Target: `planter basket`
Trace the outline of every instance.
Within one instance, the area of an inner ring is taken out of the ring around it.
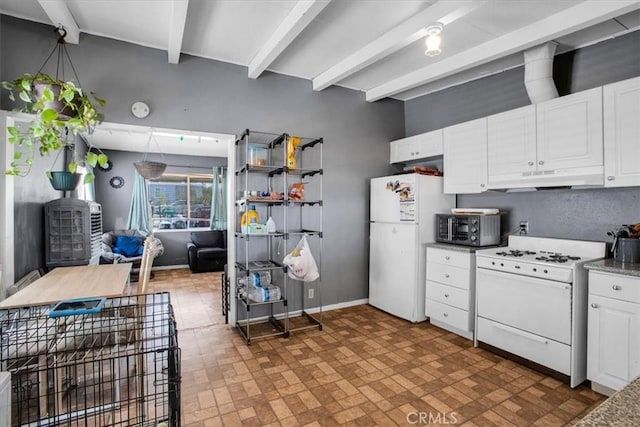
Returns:
[[[45,103],[45,108],[50,108],[59,113],[58,119],[65,121],[78,116],[78,114],[72,108],[66,105],[64,101],[59,100],[59,96],[62,88],[59,84],[40,83],[36,82],[33,87],[33,90],[37,100],[40,100],[46,87],[50,88],[54,95],[54,101]]]
[[[147,179],[157,179],[161,177],[167,167],[166,163],[147,161],[142,161],[138,162],[134,162],[134,166],[140,175]]]
[[[75,190],[81,178],[81,174],[77,174],[63,171],[52,171],[50,176],[50,180],[51,184],[55,190],[62,191],[70,191]]]

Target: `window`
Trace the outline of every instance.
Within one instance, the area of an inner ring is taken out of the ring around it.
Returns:
[[[212,187],[212,174],[165,174],[158,180],[149,182],[149,197],[152,208],[153,231],[171,229],[210,228]]]

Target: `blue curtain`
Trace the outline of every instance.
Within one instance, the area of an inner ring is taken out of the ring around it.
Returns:
[[[132,196],[128,219],[127,228],[140,231],[142,233],[148,235],[152,232],[150,221],[148,189],[145,178],[142,177],[137,171],[134,171],[135,176],[134,180]]]
[[[210,228],[213,230],[227,230],[227,167],[213,167],[213,173],[211,215],[211,224]]]

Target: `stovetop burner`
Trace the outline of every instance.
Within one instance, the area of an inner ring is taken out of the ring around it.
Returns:
[[[506,256],[518,257],[522,257],[524,255],[534,255],[537,253],[531,251],[509,250],[509,252],[504,251],[500,252],[496,252],[497,255]]]
[[[565,263],[571,260],[578,260],[581,258],[579,257],[565,255],[558,253],[554,253],[546,252],[542,251],[541,253],[545,253],[549,255],[543,255],[534,259],[541,261],[555,263]]]

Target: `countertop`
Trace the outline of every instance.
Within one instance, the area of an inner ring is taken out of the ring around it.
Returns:
[[[623,389],[615,393],[601,404],[575,425],[576,427],[601,426],[637,426],[640,421],[640,378],[637,378]]]
[[[433,243],[429,243],[425,246],[429,247],[454,251],[458,252],[471,253],[475,253],[479,249],[485,249],[483,248],[478,248],[461,245],[448,244],[444,243],[435,242]]]
[[[640,277],[640,263],[624,263],[616,261],[611,258],[584,263],[584,267],[591,270],[624,275]]]

